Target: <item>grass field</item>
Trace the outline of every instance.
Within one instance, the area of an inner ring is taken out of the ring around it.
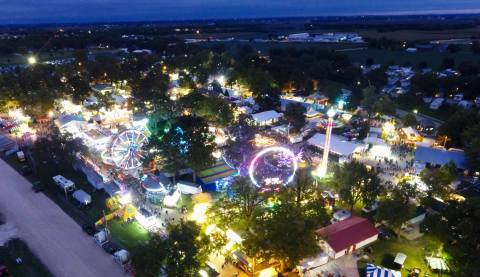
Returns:
[[[401,252],[408,255],[402,270],[402,276],[407,276],[408,272],[407,269],[420,268],[422,277],[425,273],[429,273],[431,276],[435,276],[429,269],[425,261],[425,257],[440,254],[445,257],[445,253],[442,252],[442,243],[433,237],[428,235],[426,235],[421,238],[413,241],[409,241],[402,238],[393,238],[390,240],[386,240],[380,239],[371,246],[372,250],[371,258],[368,260],[364,260],[359,263],[359,268],[364,268],[367,263],[372,263],[376,265],[388,268],[393,268],[393,261],[397,253]]]
[[[41,262],[30,250],[26,244],[22,241],[18,239],[14,239],[7,242],[4,246],[0,246],[0,264],[6,265],[11,275],[17,277],[48,277],[53,276],[45,266]],[[16,261],[17,258],[21,258],[22,262],[21,264],[17,264]]]

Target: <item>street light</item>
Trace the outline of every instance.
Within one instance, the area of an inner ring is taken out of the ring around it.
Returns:
[[[29,56],[27,59],[28,64],[33,65],[37,63],[37,58],[34,56]]]

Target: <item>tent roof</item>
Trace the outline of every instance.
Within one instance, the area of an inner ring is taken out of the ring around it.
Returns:
[[[397,252],[395,259],[394,258],[394,263],[396,263],[402,265],[404,264],[407,257],[407,255],[403,253],[399,252],[398,254]]]
[[[81,202],[91,202],[91,196],[87,193],[81,189],[80,189],[78,190],[77,190],[72,194],[74,198]]]
[[[367,264],[365,272],[366,273],[366,277],[401,277],[401,272],[385,268],[379,267],[375,265],[371,264]]]
[[[417,130],[416,130],[413,128],[409,126],[410,127],[405,127],[401,129],[406,135],[413,136],[411,135],[415,136],[419,136],[420,135]]]
[[[415,160],[418,161],[428,163],[435,165],[443,165],[451,161],[455,163],[458,168],[466,169],[468,168],[466,159],[465,155],[463,151],[455,150],[448,150],[430,147],[418,146],[415,153]]]
[[[72,122],[80,122],[84,123],[85,121],[81,116],[68,114],[66,115],[62,115],[57,119],[54,121],[61,127],[62,127]]]
[[[348,156],[358,151],[366,145],[350,142],[346,140],[347,139],[339,136],[332,135],[330,145],[330,152],[343,156]],[[317,147],[323,149],[325,144],[325,140],[326,138],[325,134],[317,133],[313,137],[308,140],[309,144]]]
[[[236,170],[227,164],[224,160],[220,160],[214,165],[213,166],[199,172],[197,176],[203,184],[210,184],[221,179],[231,176],[231,175],[235,174]]]
[[[252,114],[254,121],[259,122],[263,122],[279,118],[283,116],[283,114],[281,113],[279,113],[273,110],[268,110],[270,111],[259,112],[261,113]]]
[[[442,258],[432,257],[426,257],[427,262],[429,267],[434,270],[449,271],[449,268],[446,263]]]

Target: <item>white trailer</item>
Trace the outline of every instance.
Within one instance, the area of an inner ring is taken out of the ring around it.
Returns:
[[[68,179],[67,179],[61,175],[57,175],[52,178],[56,185],[63,189],[65,192],[69,192],[74,190],[75,188],[75,183],[72,181]]]

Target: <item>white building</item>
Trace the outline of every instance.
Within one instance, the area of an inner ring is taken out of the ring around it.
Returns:
[[[354,216],[349,218],[324,227],[315,232],[323,239],[321,242],[322,247],[331,259],[336,259],[349,254],[367,245],[372,243],[378,239],[378,231],[374,226],[374,225],[364,218]]]
[[[273,110],[268,110],[270,111],[259,112],[261,113],[252,114],[252,117],[254,121],[257,126],[266,126],[271,125],[277,122],[283,117],[283,113],[279,113]]]

